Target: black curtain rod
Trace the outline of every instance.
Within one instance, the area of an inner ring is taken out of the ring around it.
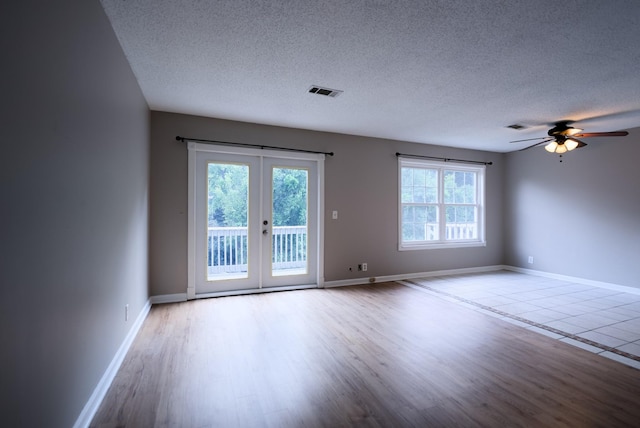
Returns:
[[[437,157],[420,155],[405,154],[397,152],[395,156],[400,157],[416,158],[425,159],[440,160],[446,162],[455,162],[475,164],[492,165],[492,162],[485,162],[481,161],[467,160],[448,158]]]
[[[177,141],[187,142],[188,141],[209,144],[237,146],[257,148],[264,149],[269,149],[285,151],[318,154],[322,154],[330,156],[334,156],[334,152],[327,152],[315,151],[300,149],[295,149],[283,147],[270,146],[266,145],[262,145],[243,143],[227,142],[214,140],[210,140],[191,138],[176,136]]]

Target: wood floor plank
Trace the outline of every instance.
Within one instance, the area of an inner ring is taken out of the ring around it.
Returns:
[[[318,427],[507,426],[511,427],[584,426],[638,426],[640,419],[640,371],[394,282],[337,289],[296,291],[209,299],[153,307],[91,425],[95,427]]]

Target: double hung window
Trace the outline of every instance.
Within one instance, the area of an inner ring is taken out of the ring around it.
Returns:
[[[484,180],[485,166],[458,164],[426,160],[399,158],[399,250],[480,246],[485,246],[484,221]]]

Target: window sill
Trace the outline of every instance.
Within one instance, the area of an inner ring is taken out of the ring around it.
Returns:
[[[458,248],[486,247],[486,241],[459,241],[457,242],[442,242],[432,243],[400,244],[398,248],[399,251],[428,250],[433,249],[442,249],[447,248],[451,249]]]

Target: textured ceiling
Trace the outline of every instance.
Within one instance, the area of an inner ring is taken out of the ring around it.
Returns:
[[[508,144],[512,140],[542,136],[557,120],[574,120],[588,132],[620,130],[640,126],[640,0],[549,1],[545,0],[428,1],[408,0],[300,0],[262,1],[224,0],[101,0],[151,109],[266,124],[502,152],[523,148],[527,143]],[[312,84],[345,91],[334,99],[307,93]],[[504,127],[518,122],[528,129],[517,131]]]

